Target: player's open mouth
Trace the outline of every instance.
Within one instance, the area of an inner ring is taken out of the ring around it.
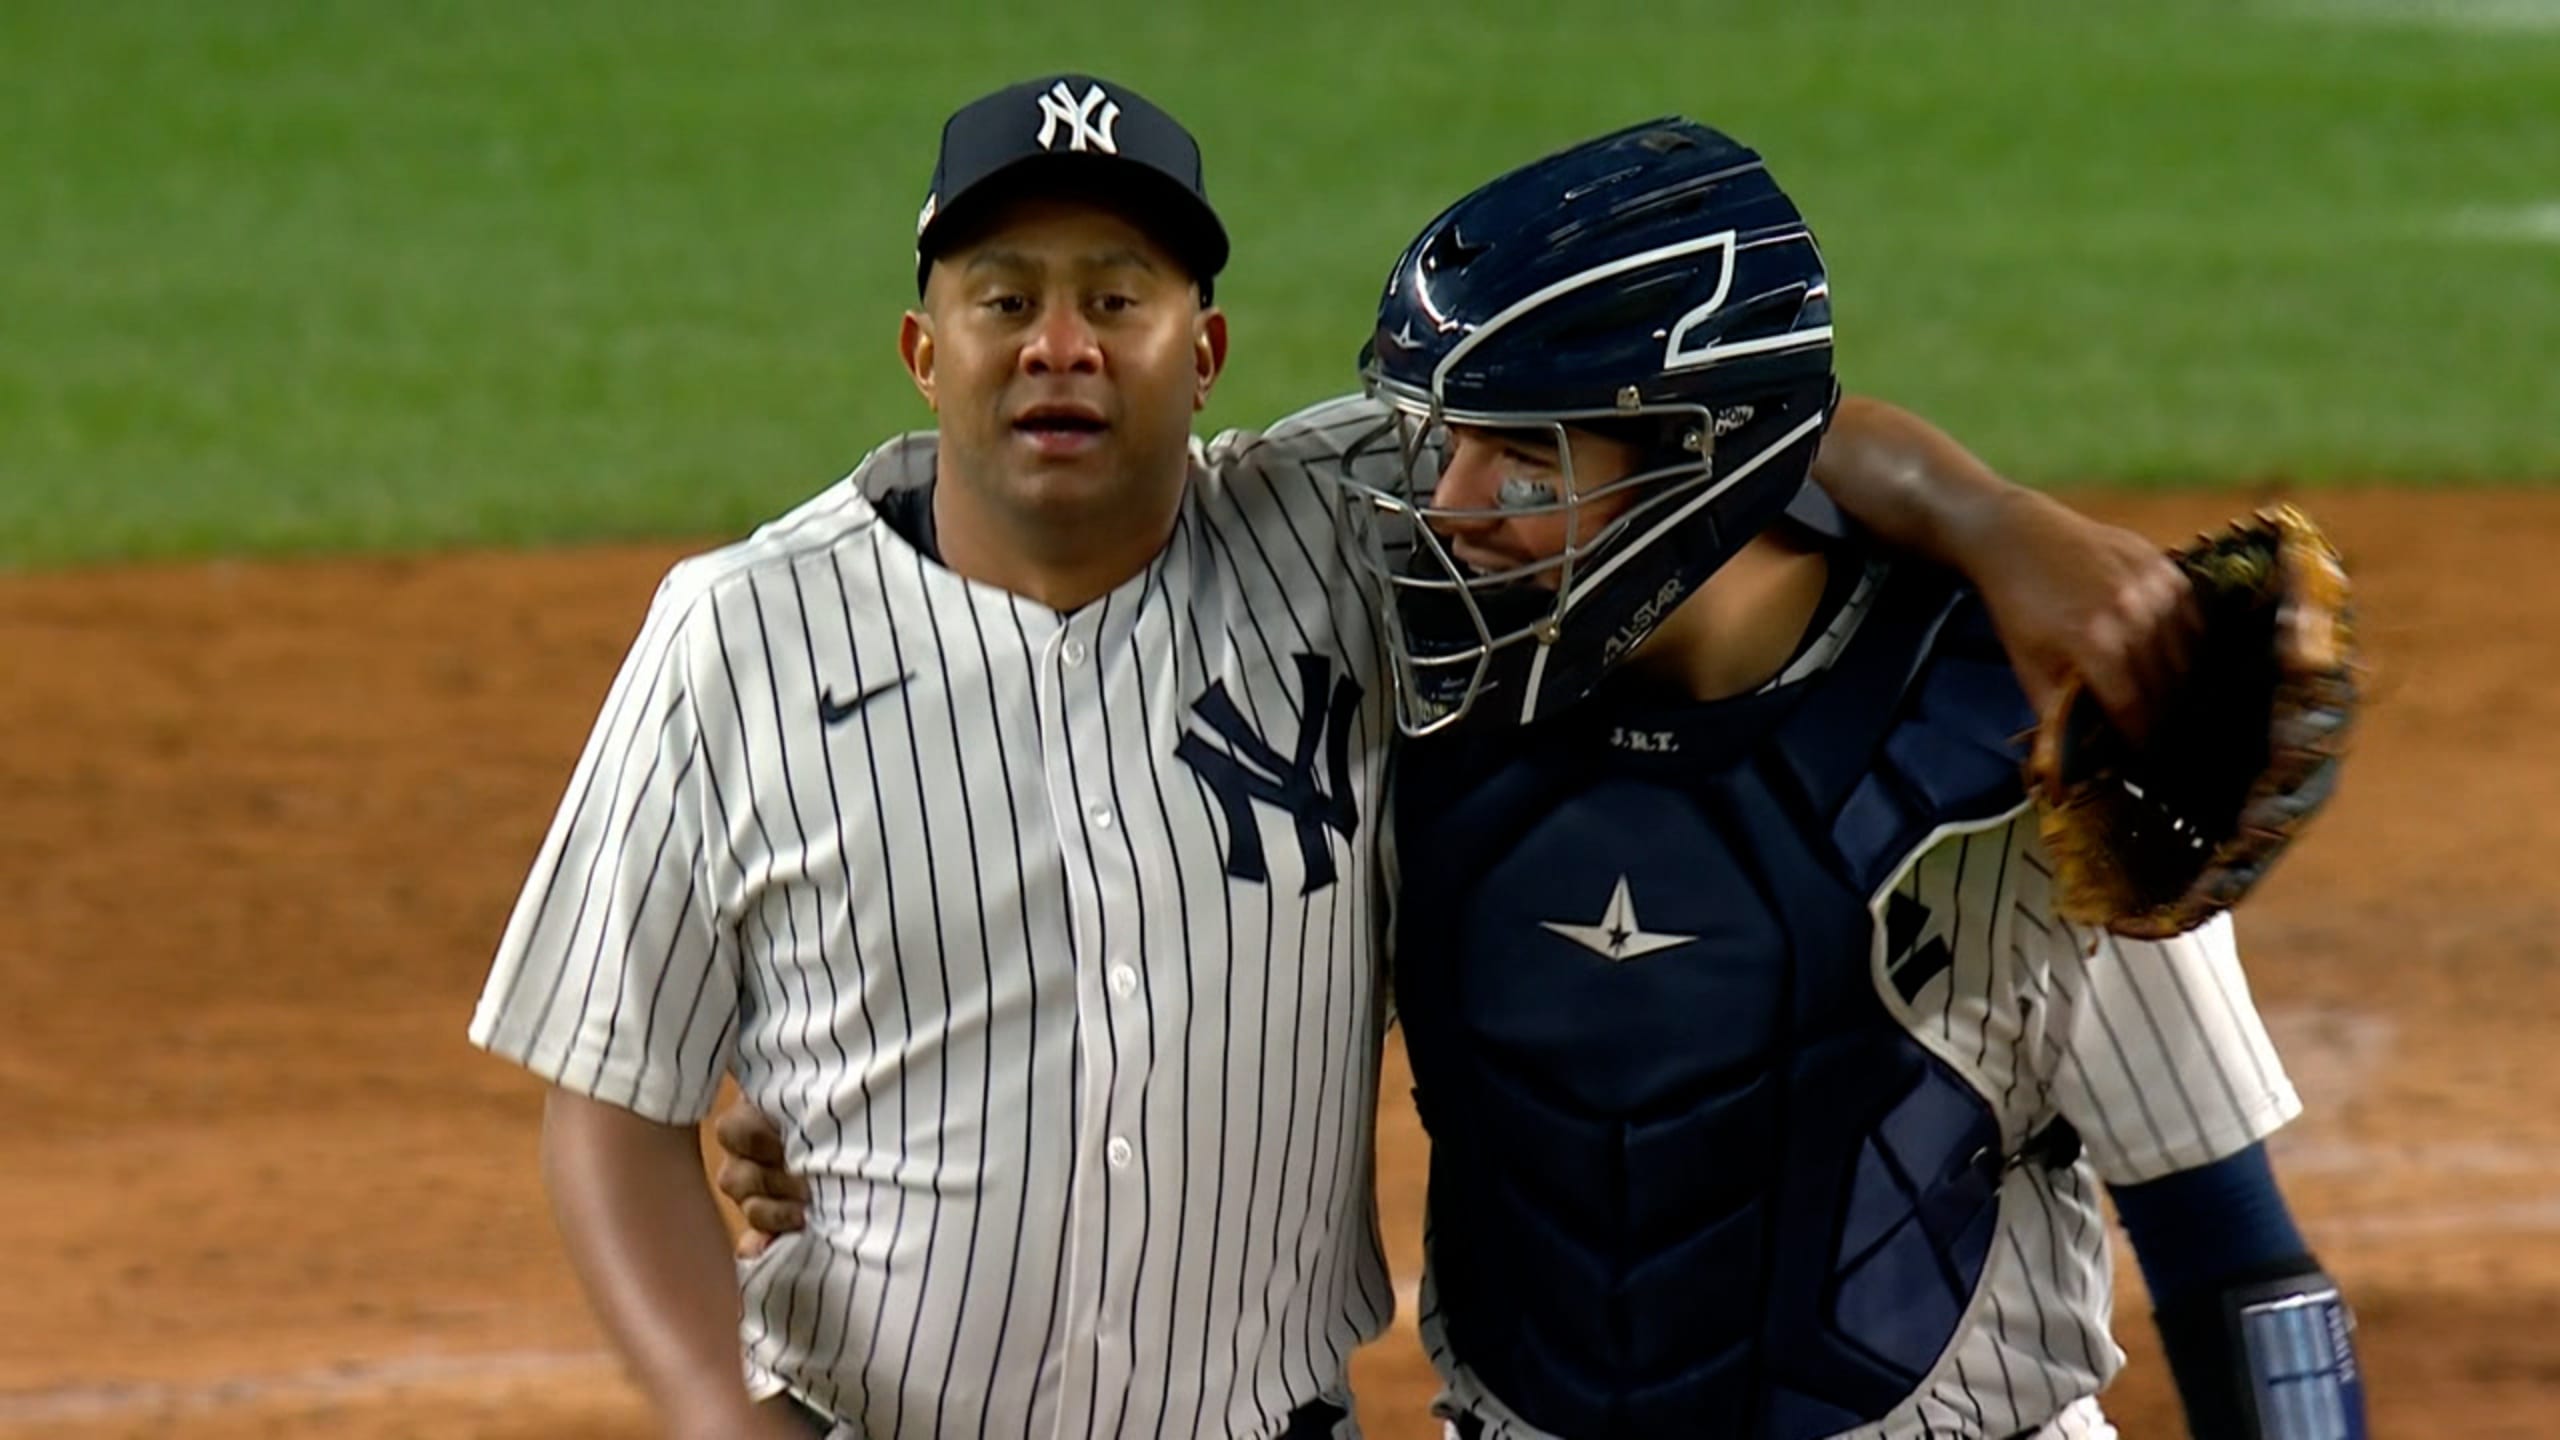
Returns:
[[[1031,407],[1014,419],[1014,429],[1044,455],[1067,455],[1079,453],[1096,445],[1108,430],[1108,423],[1099,412],[1088,407],[1069,405],[1043,405]]]

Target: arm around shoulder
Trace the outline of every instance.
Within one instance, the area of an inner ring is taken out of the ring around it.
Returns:
[[[2082,678],[2113,721],[2136,737],[2185,670],[2189,644],[2202,623],[2190,587],[2163,548],[2135,533],[2091,518],[2051,497],[2006,480],[1951,436],[1920,416],[1869,396],[1845,395],[1812,465],[1813,478],[1856,523],[1886,545],[1960,573],[1982,594],[2029,700],[2042,714],[2074,675]]]

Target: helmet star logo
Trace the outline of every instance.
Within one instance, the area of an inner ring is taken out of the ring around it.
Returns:
[[[1407,318],[1392,338],[1399,347],[1411,350],[1419,347],[1420,341],[1414,332],[1411,320]]]
[[[1620,876],[1602,917],[1595,926],[1550,921],[1542,922],[1543,927],[1612,961],[1626,961],[1690,943],[1698,936],[1645,932],[1633,906],[1628,877]]]

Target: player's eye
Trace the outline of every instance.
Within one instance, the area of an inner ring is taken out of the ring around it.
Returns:
[[[1119,314],[1134,309],[1138,304],[1137,298],[1123,294],[1107,293],[1098,297],[1095,303],[1098,309],[1107,314]]]
[[[982,301],[982,307],[992,313],[1008,317],[1018,317],[1029,310],[1029,298],[1019,294],[1006,293],[991,296]]]

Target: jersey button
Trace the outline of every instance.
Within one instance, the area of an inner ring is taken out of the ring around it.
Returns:
[[[1134,1150],[1129,1141],[1123,1137],[1113,1137],[1107,1145],[1106,1152],[1109,1163],[1115,1169],[1125,1168],[1133,1158]]]
[[[1109,985],[1114,994],[1123,998],[1129,997],[1137,990],[1138,978],[1135,968],[1125,965],[1113,967],[1109,977]]]
[[[1065,641],[1061,648],[1061,657],[1066,665],[1073,667],[1082,665],[1089,654],[1085,643],[1078,639],[1070,638]]]
[[[1090,806],[1088,813],[1091,822],[1096,829],[1109,830],[1114,822],[1113,813],[1106,804],[1096,803]]]

